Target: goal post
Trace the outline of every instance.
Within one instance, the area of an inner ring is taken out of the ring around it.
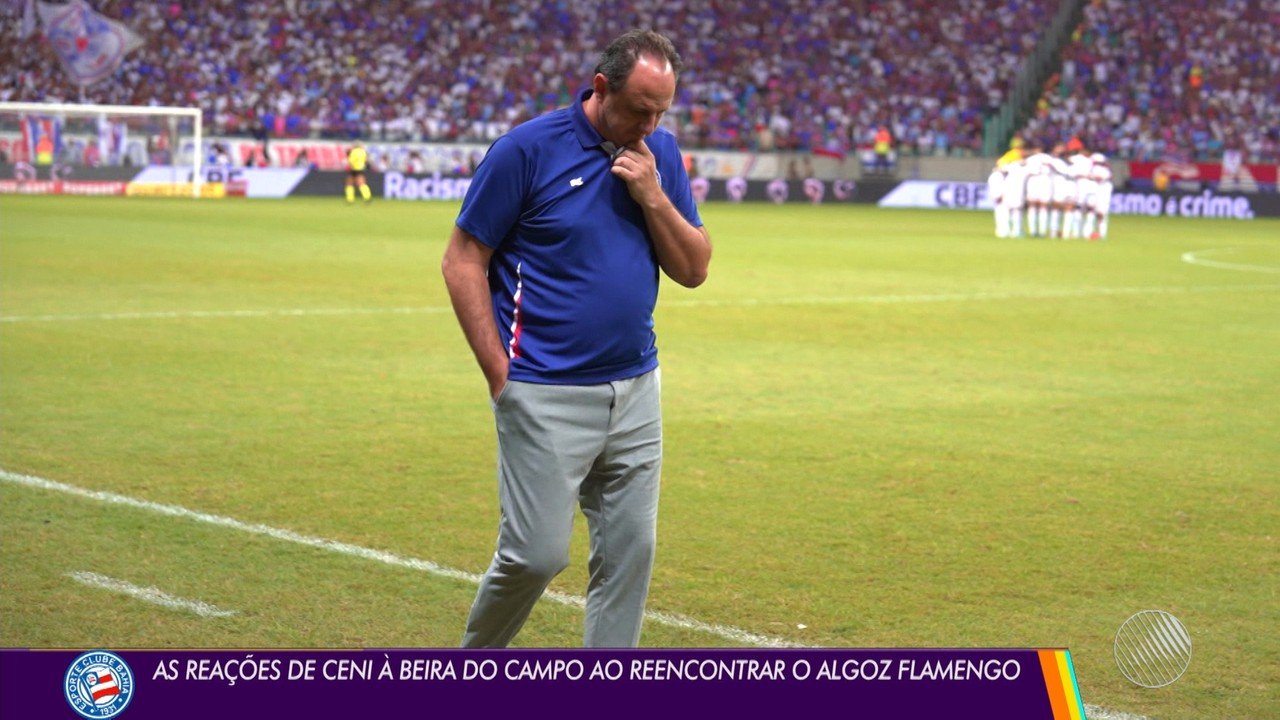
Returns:
[[[202,197],[202,165],[205,158],[202,109],[190,107],[137,106],[55,103],[0,102],[0,147],[15,166],[25,163],[36,173],[45,165],[54,176],[58,167],[87,166],[169,165],[172,169],[171,180],[175,186],[190,184],[192,198]]]

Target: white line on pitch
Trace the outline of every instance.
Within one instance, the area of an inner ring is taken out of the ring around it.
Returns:
[[[1090,720],[1153,720],[1145,716],[1135,715],[1098,706],[1085,704],[1085,715]]]
[[[808,296],[804,297],[708,299],[677,299],[659,302],[661,307],[678,308],[732,306],[876,304],[907,304],[1024,299],[1080,298],[1085,297],[1250,292],[1270,292],[1280,290],[1280,284],[1250,285],[1084,288],[943,293],[907,295]],[[191,311],[141,312],[88,314],[57,314],[0,316],[0,323],[66,322],[77,321],[204,319],[336,316],[445,314],[453,312],[448,306],[426,306],[422,307]]]
[[[0,480],[30,487],[59,492],[110,504],[144,510],[163,515],[190,520],[359,558],[380,562],[391,566],[423,571],[436,576],[478,584],[480,575],[440,565],[431,561],[404,557],[390,553],[328,539],[305,535],[260,524],[247,523],[231,518],[203,513],[178,506],[155,503],[109,492],[91,490],[37,477],[0,470]],[[754,633],[728,626],[706,623],[677,614],[648,611],[645,616],[647,620],[681,629],[707,633],[735,642],[767,648],[784,648],[805,647],[784,640]],[[585,598],[555,591],[549,591],[543,596],[560,604],[580,608],[585,607]]]
[[[242,318],[332,316],[438,314],[452,311],[447,307],[403,307],[399,308],[363,308],[247,310],[199,311],[167,311],[89,314],[61,314],[14,316],[0,316],[0,322],[49,322],[103,320],[150,320]]]
[[[744,298],[721,300],[705,300],[695,299],[674,301],[664,304],[675,307],[759,305],[905,304],[962,301],[1069,298],[1084,297],[1246,292],[1267,292],[1280,290],[1280,284],[1257,285],[1138,287],[1094,288],[1069,288],[1057,289],[904,295],[823,296],[765,299]]]
[[[203,617],[227,617],[237,614],[234,610],[225,610],[199,600],[191,600],[175,597],[153,587],[140,587],[124,581],[87,571],[77,571],[66,575],[81,584],[127,595],[146,602],[172,609],[188,611]]]
[[[1276,267],[1223,262],[1203,259],[1210,255],[1229,254],[1239,252],[1241,248],[1218,248],[1184,253],[1181,257],[1182,261],[1191,264],[1220,269],[1267,273],[1280,273],[1280,268]]]

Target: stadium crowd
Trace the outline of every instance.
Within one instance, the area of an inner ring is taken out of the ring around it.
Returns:
[[[1088,139],[1091,146],[1111,156],[1139,160],[1179,159],[1200,161],[1220,158],[1225,149],[1240,150],[1247,163],[1280,163],[1280,0],[1181,0],[1177,2],[1132,2],[1128,0],[1091,0],[1084,10],[1084,20],[1063,54],[1062,70],[1052,78],[1023,134],[1047,146],[1074,134]]]
[[[970,155],[981,151],[984,117],[998,108],[1058,6],[1058,0],[957,0],[943,4],[916,0],[700,0],[674,4],[653,0],[529,0],[464,2],[319,0],[222,0],[184,1],[100,0],[96,9],[131,26],[144,38],[146,46],[130,54],[114,77],[81,90],[66,79],[50,46],[38,35],[0,45],[0,100],[201,106],[213,134],[489,142],[517,123],[569,102],[596,58],[602,41],[635,24],[649,24],[672,37],[689,62],[667,124],[686,147],[738,150],[805,150],[838,154],[874,145],[877,132],[889,131],[899,154]],[[1028,132],[1039,136],[1088,134],[1092,145],[1116,157],[1151,157],[1178,143],[1210,155],[1242,142],[1256,159],[1275,159],[1280,12],[1278,0],[1182,0],[1166,4],[1095,0]],[[0,14],[0,36],[17,38],[20,14],[11,7]]]
[[[264,128],[275,136],[373,137],[378,139],[491,140],[516,123],[568,102],[598,55],[600,41],[643,18],[672,37],[690,62],[668,122],[687,146],[729,149],[804,149],[842,152],[855,144],[870,144],[878,126],[889,126],[900,149],[928,154],[973,153],[980,149],[983,113],[999,105],[1056,0],[965,0],[944,4],[889,0],[824,1],[796,0],[721,0],[672,4],[656,0],[438,3],[397,0],[374,4],[342,0],[155,2],[104,0],[97,8],[137,30],[147,45],[129,55],[114,79],[85,88],[84,101],[113,104],[198,105],[206,110],[213,133],[238,134]],[[0,48],[0,100],[75,101],[81,92],[64,78],[52,50],[36,36]],[[18,18],[11,11],[3,35],[14,37]]]

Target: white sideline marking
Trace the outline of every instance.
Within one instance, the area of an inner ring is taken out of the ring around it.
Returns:
[[[1035,290],[909,295],[882,295],[782,298],[775,299],[683,300],[673,301],[665,304],[673,307],[762,305],[903,304],[966,301],[1114,296],[1186,294],[1240,292],[1264,292],[1280,290],[1280,284],[1263,285],[1185,286],[1152,287],[1072,288]]]
[[[480,575],[440,565],[430,561],[399,556],[394,554],[328,539],[309,536],[260,524],[247,523],[231,518],[198,512],[178,506],[155,503],[109,492],[90,490],[33,476],[15,473],[0,469],[0,480],[45,490],[50,490],[110,504],[144,510],[162,515],[190,520],[359,558],[380,562],[387,565],[421,571],[434,575],[478,585],[481,579]],[[645,613],[646,620],[682,629],[707,633],[735,642],[766,648],[794,648],[805,646],[723,625],[709,624],[680,615],[653,611]],[[550,590],[543,596],[560,604],[580,608],[585,608],[585,598]]]
[[[1280,273],[1280,268],[1275,267],[1222,262],[1204,259],[1204,256],[1239,252],[1241,248],[1218,248],[1184,253],[1181,257],[1182,261],[1191,264],[1215,268],[1251,272],[1274,273]]]
[[[1085,704],[1085,714],[1088,720],[1154,720],[1146,716],[1140,716],[1092,705]]]
[[[237,615],[236,611],[222,609],[199,600],[188,600],[170,595],[154,587],[143,588],[124,581],[87,571],[67,573],[67,576],[82,584],[127,595],[146,602],[172,609],[190,611],[202,617],[226,617]]]
[[[660,307],[681,308],[727,306],[878,304],[908,304],[1021,299],[1077,298],[1082,297],[1247,292],[1268,292],[1280,290],[1280,284],[1248,285],[1086,288],[895,295],[816,296],[784,298],[738,298],[719,300],[692,299],[660,301]],[[0,323],[194,319],[295,317],[330,316],[448,314],[453,310],[446,306],[424,306],[420,307],[194,311],[27,315],[0,316]],[[1280,272],[1280,270],[1249,266],[1239,266],[1234,269],[1249,268],[1264,272]]]
[[[366,308],[247,310],[199,311],[137,312],[122,313],[4,316],[0,316],[0,322],[44,322],[106,320],[201,319],[208,318],[251,318],[284,317],[420,314],[435,314],[453,311],[447,307],[403,307],[399,308]]]

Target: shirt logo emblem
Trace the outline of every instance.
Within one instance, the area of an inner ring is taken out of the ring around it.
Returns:
[[[570,179],[569,183],[571,187],[578,187],[583,186],[584,182],[582,177],[576,177],[578,178]]]

